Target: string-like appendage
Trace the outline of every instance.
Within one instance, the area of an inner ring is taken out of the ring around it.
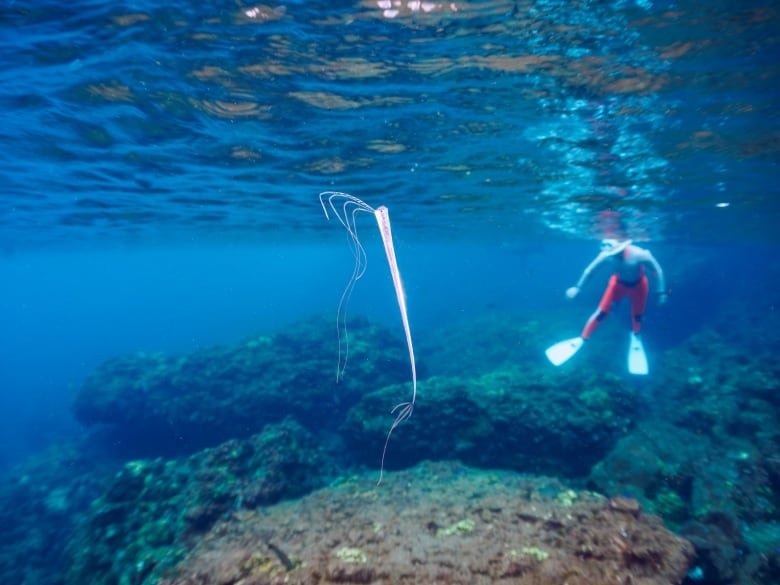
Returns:
[[[386,436],[380,464],[380,474],[376,485],[379,485],[383,478],[385,458],[390,438],[394,430],[402,423],[411,417],[414,407],[414,396],[412,401],[398,404],[392,409],[391,413],[399,411]]]
[[[322,192],[319,197],[326,218],[330,219],[328,208],[348,232],[352,251],[355,261],[352,273],[339,301],[336,320],[338,344],[338,360],[336,376],[337,383],[343,378],[349,354],[349,339],[347,325],[347,315],[346,308],[356,282],[364,275],[367,265],[367,260],[364,248],[359,240],[355,218],[356,214],[361,211],[374,214],[374,209],[356,197],[345,193],[337,192]],[[343,199],[343,204],[337,207],[335,201],[337,199]]]

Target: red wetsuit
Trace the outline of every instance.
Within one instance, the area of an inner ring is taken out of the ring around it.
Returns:
[[[588,339],[598,325],[608,314],[613,303],[619,301],[625,297],[629,297],[631,301],[632,329],[634,333],[639,333],[641,326],[641,317],[645,310],[649,288],[648,279],[644,272],[644,267],[640,267],[640,279],[630,283],[619,280],[617,274],[613,274],[610,278],[606,289],[599,304],[597,312],[589,319],[584,328],[581,335],[582,339]]]

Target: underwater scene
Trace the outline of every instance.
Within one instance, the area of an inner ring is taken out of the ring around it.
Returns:
[[[27,585],[673,585],[770,585],[780,583],[780,8],[773,0],[316,0],[258,4],[248,1],[0,0],[0,583]]]

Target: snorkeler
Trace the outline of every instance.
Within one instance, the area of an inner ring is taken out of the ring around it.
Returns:
[[[557,343],[546,350],[547,357],[556,366],[563,364],[575,354],[608,314],[612,304],[628,296],[631,302],[632,328],[628,358],[628,369],[633,374],[644,375],[648,373],[647,359],[639,335],[642,317],[646,305],[649,289],[649,285],[645,267],[649,266],[657,278],[659,303],[664,304],[667,299],[667,290],[662,269],[650,251],[633,244],[630,240],[604,239],[601,245],[601,252],[585,269],[576,285],[566,291],[567,298],[572,299],[578,295],[581,288],[594,270],[604,264],[611,262],[613,272],[597,309],[586,323],[580,336]]]

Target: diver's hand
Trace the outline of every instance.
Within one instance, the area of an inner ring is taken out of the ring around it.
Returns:
[[[579,294],[580,290],[577,286],[575,286],[568,288],[566,292],[566,296],[569,300],[574,298]]]
[[[668,294],[666,293],[660,293],[659,296],[659,304],[662,305],[666,303],[668,299]]]

